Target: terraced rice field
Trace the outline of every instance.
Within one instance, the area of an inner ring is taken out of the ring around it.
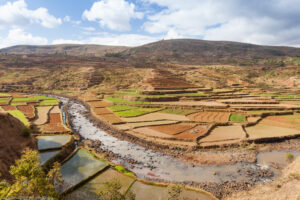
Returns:
[[[17,110],[11,110],[9,111],[8,111],[11,115],[20,120],[24,125],[28,127],[30,124],[27,118],[26,117],[21,111]]]
[[[49,116],[49,121],[48,123],[41,126],[41,128],[42,132],[47,133],[53,133],[66,132],[70,130],[63,124],[63,122],[62,118],[61,113],[50,113]]]
[[[141,127],[143,128],[138,128],[134,129],[134,132],[141,134],[148,137],[161,138],[166,138],[164,139],[170,138],[174,138],[174,136],[172,135],[163,133],[147,127]]]
[[[228,112],[199,112],[187,116],[191,121],[204,122],[209,122],[224,123],[228,122],[230,115],[230,113]]]
[[[38,144],[38,150],[48,150],[60,148],[67,144],[67,143],[71,141],[72,137],[73,136],[67,135],[51,135],[47,136],[37,136]]]
[[[287,136],[291,135],[300,134],[300,130],[295,128],[291,128],[283,127],[286,125],[273,121],[269,121],[265,119],[254,126],[247,127],[246,130],[249,135],[249,138],[252,139],[262,138],[277,137]]]
[[[106,114],[112,114],[114,113],[109,110],[110,109],[104,108],[94,108],[93,110],[95,114],[99,115]]]
[[[191,129],[185,131],[181,133],[174,136],[176,139],[191,140],[195,140],[202,136],[203,136],[208,132],[211,127],[211,125],[199,125]]]
[[[195,128],[194,127],[198,124],[188,123],[180,123],[178,124],[167,125],[153,126],[149,127],[150,129],[170,135],[175,135],[185,131],[189,129]]]
[[[155,112],[161,110],[161,108],[136,108],[138,109],[127,110],[115,112],[118,116],[123,117],[135,117],[147,114],[148,113]]]
[[[209,135],[201,139],[200,139],[199,143],[200,142],[202,146],[209,145],[227,143],[226,141],[233,141],[235,142],[246,138],[246,134],[243,129],[241,125],[233,125],[229,126],[219,126],[213,129]]]
[[[0,106],[2,107],[4,111],[15,110],[17,109],[16,106],[7,105],[5,106]]]
[[[83,186],[81,187],[77,190],[68,195],[67,195],[66,199],[79,199],[94,200],[98,200],[98,195],[96,194],[100,191],[104,184],[113,180],[116,180],[120,182],[122,186],[120,190],[121,193],[125,193],[129,188],[135,180],[135,178],[131,177],[130,177],[110,168],[109,168]]]
[[[162,121],[157,121],[141,122],[136,122],[128,123],[125,125],[123,126],[127,126],[129,129],[133,129],[141,127],[153,126],[160,125],[171,124],[175,124],[179,122],[175,121],[171,121],[166,120]]]
[[[34,124],[38,125],[42,125],[46,123],[47,123],[48,119],[48,114],[50,110],[53,107],[51,106],[38,106],[37,108],[36,106],[37,114],[37,118],[34,122]]]
[[[109,123],[114,124],[118,124],[123,122],[119,117],[114,114],[105,114],[103,115],[97,115],[97,117],[101,120],[103,120]]]
[[[61,113],[61,111],[59,107],[60,106],[53,106],[53,107],[50,112],[51,113]]]
[[[17,109],[24,113],[27,118],[29,119],[33,119],[35,116],[35,111],[34,106],[30,105],[25,105],[27,106],[17,106]]]
[[[87,151],[83,149],[79,149],[74,155],[61,166],[61,172],[63,180],[64,180],[62,188],[59,188],[60,192],[64,192],[83,181],[90,177],[94,175],[108,166],[105,162],[96,158],[91,154]]]
[[[173,114],[164,113],[154,112],[156,113],[152,113],[137,117],[124,118],[120,118],[124,121],[127,122],[138,122],[155,121],[169,120],[176,121],[190,121],[186,116]]]
[[[106,101],[102,100],[104,101],[96,101],[88,102],[88,104],[92,107],[99,108],[112,106],[113,104],[113,103]]]
[[[139,108],[134,106],[120,105],[115,105],[107,107],[112,111],[114,112],[121,111],[130,110],[137,109]]]
[[[59,104],[58,100],[54,99],[53,100],[49,99],[51,100],[43,100],[40,102],[40,106],[54,106]]]
[[[48,152],[41,152],[39,153],[41,158],[41,163],[43,166],[46,162],[60,153],[60,151],[50,151]]]

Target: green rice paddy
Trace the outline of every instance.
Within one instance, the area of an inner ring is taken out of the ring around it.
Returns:
[[[187,110],[173,109],[163,109],[165,110],[161,110],[160,112],[165,113],[174,114],[183,115],[187,115],[198,111],[196,110]]]
[[[128,110],[116,112],[114,113],[121,117],[134,117],[142,115],[149,113],[154,112],[161,110],[161,108],[138,108],[136,109]]]
[[[140,104],[150,104],[150,102],[140,101],[132,101],[120,98],[114,97],[106,97],[105,99],[112,102],[117,103],[125,103]]]
[[[59,103],[60,102],[56,99],[50,99],[48,100],[43,100],[40,102],[40,106],[49,106],[58,105]]]
[[[11,115],[20,120],[25,126],[29,126],[30,124],[27,118],[26,117],[21,111],[17,110],[10,110],[12,111],[8,111]]]
[[[236,114],[231,114],[230,117],[230,121],[234,122],[243,123],[245,121],[246,117],[244,115]]]
[[[128,110],[136,109],[139,108],[134,106],[120,105],[115,105],[108,107],[108,108],[114,112]]]

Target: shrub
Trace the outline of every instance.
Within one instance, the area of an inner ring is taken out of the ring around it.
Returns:
[[[31,134],[31,130],[28,128],[24,128],[22,131],[22,136],[27,137],[29,137]]]
[[[294,160],[294,155],[290,153],[287,153],[285,156],[287,161],[290,163]]]

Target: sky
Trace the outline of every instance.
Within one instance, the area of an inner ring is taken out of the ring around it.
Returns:
[[[0,0],[0,48],[16,45],[28,44],[33,45],[60,44],[89,44],[137,46],[164,39],[188,38],[219,41],[234,41],[265,45],[286,46],[300,47],[300,0],[173,0]]]

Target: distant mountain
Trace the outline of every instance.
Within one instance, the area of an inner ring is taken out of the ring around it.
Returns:
[[[62,44],[60,45],[21,45],[9,47],[1,49],[0,48],[0,53],[17,54],[65,54],[75,56],[102,56],[106,54],[107,53],[112,53],[119,52],[124,50],[129,49],[129,47],[119,46],[94,45],[90,45],[70,44]]]
[[[209,41],[190,39],[176,39],[174,40],[164,40],[128,49],[122,52],[125,55],[132,58],[141,59],[153,59],[159,61],[170,61],[188,64],[211,63],[226,63],[243,62],[268,59],[276,59],[286,57],[300,57],[300,48],[272,46],[263,46],[244,43],[219,41]]]
[[[82,45],[74,44],[52,45],[38,46],[26,45],[22,45],[5,48],[0,50],[0,53],[17,54],[65,54],[73,56],[102,56],[115,57],[132,60],[163,62],[169,62],[185,64],[224,63],[234,64],[235,63],[245,65],[258,63],[263,60],[279,60],[286,57],[296,57],[300,58],[300,48],[273,46],[265,46],[243,43],[223,41],[210,41],[191,39],[176,39],[172,40],[163,40],[136,47],[115,46],[95,45]]]

